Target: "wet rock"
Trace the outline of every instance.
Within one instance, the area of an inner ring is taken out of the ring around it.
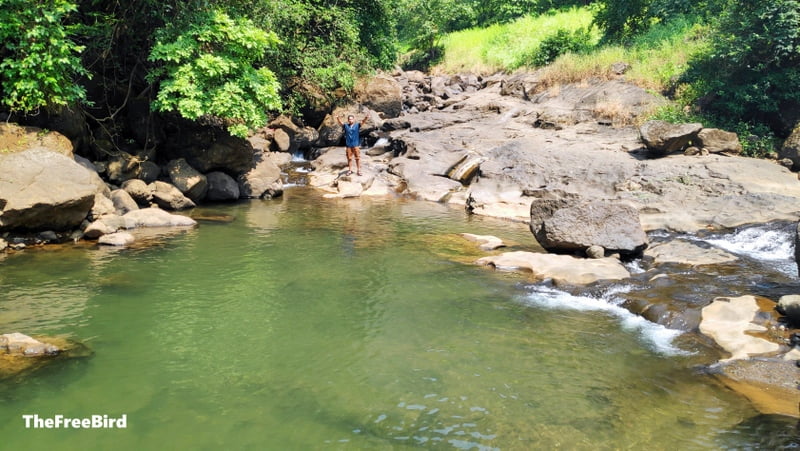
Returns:
[[[141,209],[129,212],[123,216],[126,224],[126,228],[149,227],[173,227],[192,226],[196,225],[196,221],[186,216],[169,213],[159,208],[143,208]]]
[[[777,352],[781,347],[777,344],[752,335],[753,332],[766,332],[766,328],[755,323],[756,315],[760,310],[756,300],[753,296],[742,296],[735,298],[717,298],[709,305],[702,309],[702,319],[699,326],[700,332],[714,339],[719,346],[730,354],[729,360],[738,359],[745,359],[751,356]]]
[[[37,239],[43,242],[48,243],[55,243],[59,241],[59,237],[57,233],[53,231],[49,230],[48,231],[44,231],[37,234]]]
[[[149,206],[153,198],[153,194],[155,185],[146,183],[142,180],[136,179],[130,180],[123,183],[121,189],[127,192],[136,203],[140,206]]]
[[[780,298],[777,307],[777,311],[786,317],[791,323],[797,327],[800,327],[800,295],[785,295]]]
[[[668,242],[659,244],[650,248],[645,251],[645,255],[653,257],[655,264],[676,263],[696,266],[729,263],[737,260],[737,256],[715,248],[704,248],[683,240],[674,240]]]
[[[204,199],[207,193],[208,187],[208,183],[206,177],[190,165],[185,159],[171,160],[166,167],[173,185],[194,202],[196,203]]]
[[[281,175],[281,169],[270,159],[265,157],[263,153],[254,155],[253,168],[247,172],[239,176],[237,180],[239,186],[240,196],[243,198],[260,198],[270,190],[274,191],[278,188],[282,188]]]
[[[692,142],[697,141],[697,134],[703,129],[702,124],[697,123],[679,124],[673,124],[663,121],[653,120],[655,121],[648,121],[640,127],[640,133],[642,140],[647,148],[654,154],[659,155],[664,155],[685,149]]]
[[[758,410],[765,414],[776,414],[796,417],[800,416],[798,409],[800,402],[800,392],[797,388],[797,369],[793,361],[773,358],[760,358],[747,360],[733,360],[716,365],[711,368],[713,374],[729,387],[749,399]]]
[[[162,208],[170,210],[182,210],[195,207],[196,205],[192,200],[187,197],[176,187],[166,182],[156,181],[149,185],[152,193],[152,201]]]
[[[723,152],[733,154],[740,154],[742,151],[742,146],[736,133],[713,128],[704,128],[697,134],[697,146],[704,149],[711,153],[719,153]]]
[[[135,240],[134,236],[127,232],[117,232],[101,236],[98,240],[98,244],[104,245],[119,246],[126,246],[132,244]]]
[[[33,230],[64,230],[77,227],[90,211],[94,203],[96,194],[104,193],[107,189],[96,173],[89,170],[75,162],[72,158],[49,150],[38,148],[12,153],[0,153],[0,230],[22,229]]]
[[[567,200],[547,200],[537,199],[531,203],[531,230],[542,247],[552,252],[570,252],[577,251],[584,252],[591,246],[596,245],[601,246],[610,252],[618,252],[628,255],[637,255],[647,247],[648,241],[640,222],[638,211],[627,204],[599,201],[585,201],[570,206]]]
[[[599,280],[621,280],[630,277],[630,273],[624,267],[619,260],[610,258],[598,259],[582,259],[566,255],[546,254],[520,251],[504,253],[500,255],[481,258],[476,263],[480,265],[490,265],[498,269],[526,270],[531,272],[536,277],[542,279],[552,279],[556,282],[580,285],[590,284]]]
[[[226,174],[221,172],[211,172],[206,175],[208,182],[208,191],[206,199],[210,201],[229,201],[239,199],[240,195],[239,185],[233,178]]]
[[[489,251],[497,249],[506,246],[501,239],[493,236],[485,235],[476,235],[468,233],[462,233],[459,235],[470,241],[477,242],[481,250]]]
[[[123,215],[130,211],[135,210],[139,208],[138,204],[128,192],[122,189],[118,189],[113,191],[112,191],[110,195],[116,214]]]

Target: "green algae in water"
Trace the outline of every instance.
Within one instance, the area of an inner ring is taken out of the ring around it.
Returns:
[[[441,205],[408,201],[324,200],[303,189],[288,190],[286,199],[218,207],[213,212],[235,216],[233,223],[208,222],[146,249],[67,249],[56,254],[32,251],[11,255],[0,263],[0,330],[44,335],[65,334],[92,347],[92,357],[60,361],[22,378],[0,383],[0,435],[4,449],[398,449],[411,448],[468,449],[621,449],[709,449],[758,443],[757,415],[743,400],[690,369],[691,357],[658,353],[634,330],[626,329],[615,316],[603,311],[552,309],[523,302],[530,294],[520,284],[524,278],[458,262],[457,245],[437,250],[444,237],[463,232],[492,235],[536,247],[524,225],[470,217]],[[126,430],[25,430],[22,414],[45,416],[128,415]]]

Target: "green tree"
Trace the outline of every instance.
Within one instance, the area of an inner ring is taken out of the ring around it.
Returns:
[[[185,118],[193,120],[206,116],[223,119],[230,133],[237,136],[246,136],[247,130],[262,126],[267,122],[267,111],[280,108],[279,85],[272,71],[258,64],[269,49],[278,42],[277,37],[256,27],[248,19],[233,19],[220,10],[208,14],[194,15],[186,30],[174,27],[167,27],[157,32],[157,39],[149,58],[151,62],[160,63],[149,75],[149,81],[160,83],[153,107],[160,111],[175,111]]]
[[[34,112],[43,107],[60,107],[85,99],[85,91],[76,79],[90,76],[82,65],[79,56],[83,48],[72,40],[67,22],[68,16],[76,11],[76,5],[68,0],[3,0],[0,4],[0,59],[0,87],[3,105],[15,112]]]
[[[800,106],[800,0],[755,0],[747,2],[732,2],[721,18],[713,38],[710,51],[695,61],[686,78],[693,83],[694,90],[701,98],[701,103],[712,112],[735,120],[768,123],[777,131],[785,133],[799,117],[795,112]]]

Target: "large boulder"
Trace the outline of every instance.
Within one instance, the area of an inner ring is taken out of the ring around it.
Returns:
[[[794,170],[800,169],[800,124],[798,124],[788,138],[784,142],[779,152],[779,159],[789,159],[792,161]]]
[[[240,199],[240,191],[238,183],[230,176],[222,172],[211,172],[206,175],[208,182],[208,191],[206,199],[210,201],[227,201]]]
[[[640,132],[641,138],[645,145],[652,154],[659,155],[664,155],[685,149],[691,143],[695,142],[699,133],[703,128],[702,124],[696,123],[672,124],[664,121],[656,120],[651,120],[643,124],[640,128]]]
[[[358,102],[379,113],[383,113],[384,117],[391,118],[398,117],[402,111],[402,106],[403,94],[401,85],[393,78],[385,74],[379,74],[358,84],[355,89],[355,95]]]
[[[123,151],[119,151],[109,158],[106,168],[106,174],[108,178],[112,183],[119,184],[123,183],[128,180],[139,178],[141,173],[141,165],[142,161],[137,157]]]
[[[170,161],[166,166],[173,185],[194,202],[196,203],[205,198],[208,188],[207,177],[191,166],[184,158],[179,159]]]
[[[576,201],[566,197],[545,197],[533,201],[531,205],[531,218],[530,229],[542,247],[551,252],[566,252],[585,251],[593,245],[601,246],[608,252],[618,252],[628,255],[640,254],[648,245],[647,237],[640,222],[638,211],[629,205],[617,202],[603,201]]]
[[[94,204],[96,194],[104,192],[105,186],[97,174],[78,164],[70,157],[41,148],[9,153],[0,153],[0,230],[20,229],[33,230],[62,230],[76,227],[84,220]]]
[[[237,180],[240,192],[240,197],[245,198],[258,198],[266,196],[274,197],[282,191],[281,170],[271,159],[267,158],[266,158],[263,153],[254,155],[253,160],[253,168],[249,171],[239,176]]]
[[[176,187],[168,183],[160,181],[156,181],[149,185],[149,186],[152,197],[152,201],[162,208],[170,210],[181,210],[195,207],[196,205],[192,200],[187,197]]]
[[[155,186],[154,184],[148,184],[142,180],[136,179],[132,179],[123,183],[121,189],[127,192],[136,203],[141,206],[149,206],[153,198],[153,194]]]
[[[696,146],[705,149],[711,153],[720,153],[722,152],[734,154],[740,154],[743,149],[738,137],[736,133],[713,128],[704,128],[698,133]]]
[[[111,192],[110,197],[115,209],[115,212],[120,215],[123,215],[130,211],[138,209],[139,207],[137,203],[128,192],[122,189],[118,189]]]

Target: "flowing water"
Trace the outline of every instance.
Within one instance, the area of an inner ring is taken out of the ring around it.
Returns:
[[[304,188],[292,188],[281,200],[248,202],[195,211],[207,215],[230,216],[233,221],[202,221],[196,229],[155,241],[151,246],[117,249],[76,246],[19,252],[0,260],[0,331],[42,335],[64,335],[86,344],[93,351],[89,357],[59,360],[37,371],[0,382],[0,449],[554,449],[763,449],[795,446],[795,419],[758,415],[744,399],[721,386],[695,368],[707,359],[707,349],[686,334],[649,323],[617,306],[613,299],[628,287],[610,287],[599,296],[572,294],[510,274],[468,264],[479,254],[456,233],[494,234],[526,248],[535,246],[526,226],[473,217],[441,205],[402,200],[325,200]],[[24,429],[23,414],[128,417],[126,430]]]

